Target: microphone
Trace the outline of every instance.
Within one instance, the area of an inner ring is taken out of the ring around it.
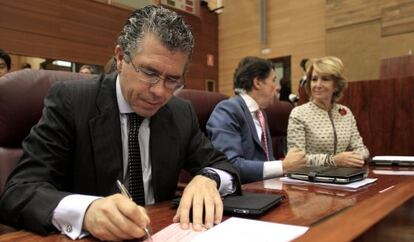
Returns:
[[[295,103],[299,101],[299,96],[295,94],[291,93],[288,98],[292,103]]]

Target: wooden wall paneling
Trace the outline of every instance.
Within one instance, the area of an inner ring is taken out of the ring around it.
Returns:
[[[414,99],[412,95],[414,92],[414,77],[407,77],[403,78],[398,78],[378,80],[358,81],[349,83],[348,89],[346,91],[343,98],[340,102],[349,107],[355,116],[360,133],[363,138],[365,144],[369,149],[371,156],[380,155],[414,155],[414,128],[414,115],[412,114],[414,105]]]
[[[394,89],[393,98],[396,100],[394,104],[395,115],[391,142],[392,146],[391,154],[411,155],[412,157],[414,154],[414,113],[413,115],[414,109],[414,76],[409,77],[405,77],[397,79],[394,85]]]
[[[132,10],[128,10],[91,0],[73,0],[69,1],[51,0],[37,0],[29,1],[19,0],[11,1],[1,0],[0,15],[0,47],[13,54],[71,61],[85,63],[104,65],[113,54],[116,39]],[[210,13],[206,7],[200,9],[200,17],[176,10],[192,28],[195,40],[195,48],[186,83],[187,88],[200,89],[205,89],[205,79],[218,80],[218,16],[214,13]],[[216,65],[212,67],[207,67],[206,58],[207,53],[213,54],[216,59]]]
[[[404,56],[394,57],[382,59],[381,62],[380,70],[380,74],[379,74],[381,79],[397,77],[401,77],[414,76],[414,56],[412,55],[406,55]]]
[[[185,83],[186,88],[193,89],[205,90],[205,80],[210,79],[217,80],[218,76],[218,65],[211,67],[207,65],[206,57],[208,53],[214,54],[217,59],[218,53],[218,18],[216,13],[210,13],[207,7],[202,6],[200,9],[200,17],[176,10],[179,14],[183,16],[186,23],[190,25],[194,36],[195,42],[192,60],[190,64]]]
[[[3,1],[0,11],[0,46],[11,53],[23,55],[66,60],[87,63],[104,65],[112,54],[116,38],[130,11],[92,1],[77,0],[65,1],[48,1],[44,0],[28,1],[17,0],[15,1]],[[94,12],[89,10],[94,8]]]
[[[57,39],[52,37],[17,31],[3,29],[1,31],[4,35],[0,37],[0,46],[7,50],[11,53],[21,55],[25,55],[45,58],[69,60],[77,62],[88,63],[105,64],[113,52],[113,47],[109,48],[105,48],[97,46],[93,47],[89,45],[79,42],[75,42],[63,39]],[[8,44],[4,47],[3,42]]]
[[[410,1],[411,2],[406,2],[395,6],[384,8],[382,9],[381,24],[382,36],[387,36],[411,32],[414,32],[414,2]]]
[[[326,54],[337,56],[342,59],[345,65],[345,75],[351,80],[370,80],[379,78],[380,63],[381,59],[396,56],[404,55],[410,52],[414,44],[414,32],[408,30],[414,30],[413,7],[413,0],[377,0],[373,1],[353,0],[345,1],[333,0],[327,2]],[[385,28],[392,35],[385,36],[383,33]],[[375,15],[373,11],[377,12],[379,16]]]
[[[381,2],[377,0],[349,0],[345,1],[341,0],[328,0],[326,4],[326,29],[330,29],[354,24],[364,22],[375,20],[380,18],[381,12]]]
[[[292,84],[292,91],[296,92],[299,80],[302,74],[299,65],[300,60],[305,57],[310,58],[322,56],[325,54],[325,0],[287,1],[277,0],[267,1],[267,27],[267,44],[261,45],[259,38],[259,5],[258,1],[241,0],[234,4],[226,4],[223,13],[219,15],[219,50],[220,54],[219,67],[219,91],[228,95],[233,95],[233,73],[239,61],[244,57],[249,55],[258,56],[268,59],[284,56],[291,56]],[[271,53],[265,54],[261,53],[261,48],[269,48]]]

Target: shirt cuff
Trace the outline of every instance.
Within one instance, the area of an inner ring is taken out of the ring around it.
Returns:
[[[87,209],[92,202],[97,199],[101,198],[101,197],[73,194],[75,195],[70,195],[63,198],[55,209],[53,213],[52,222],[55,227],[63,234],[67,235],[69,237],[73,240],[82,238],[88,235],[87,231],[82,230],[84,216]]]
[[[270,161],[264,162],[263,169],[263,179],[269,179],[277,177],[283,176],[283,164],[281,160],[277,160],[273,161]]]
[[[208,167],[204,169],[209,169],[213,170],[219,175],[220,179],[220,183],[219,192],[221,196],[224,196],[235,193],[236,187],[233,180],[234,180],[233,176],[229,173],[225,171],[222,170],[209,167]]]

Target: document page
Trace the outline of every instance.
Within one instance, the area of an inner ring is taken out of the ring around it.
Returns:
[[[412,176],[414,175],[414,171],[412,170],[375,170],[371,171],[375,174],[382,175],[405,175]]]
[[[284,177],[279,179],[285,183],[295,184],[299,184],[316,185],[321,186],[332,187],[340,189],[340,188],[353,189],[357,189],[361,187],[365,186],[376,181],[378,179],[376,178],[367,178],[360,181],[354,182],[347,184],[336,184],[328,183],[314,182],[304,181],[302,180],[292,179],[288,177]]]
[[[228,242],[232,241],[243,242],[251,242],[255,241],[266,242],[285,242],[290,241],[304,234],[308,229],[308,227],[281,224],[277,223],[266,222],[255,220],[233,217],[204,232],[193,239],[192,242]]]
[[[192,224],[190,224],[190,228],[186,230],[181,229],[180,224],[178,223],[173,223],[167,227],[152,236],[153,242],[191,242],[195,237],[204,232],[197,232],[192,229]]]
[[[265,242],[285,242],[293,240],[305,233],[308,229],[308,227],[281,224],[277,223],[266,222],[255,220],[233,217],[208,230],[200,232],[196,232],[191,229],[186,230],[182,230],[179,223],[174,223],[165,228],[152,236],[154,242],[224,242],[228,242],[232,241],[243,242],[252,242],[256,241]]]
[[[392,160],[401,161],[414,161],[414,156],[375,156],[371,159],[374,160],[382,161],[380,160],[389,161],[394,161]]]

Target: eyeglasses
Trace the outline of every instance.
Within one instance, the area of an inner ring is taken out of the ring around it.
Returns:
[[[151,86],[153,86],[157,84],[162,80],[164,81],[164,87],[169,90],[172,91],[176,91],[181,89],[185,86],[182,82],[182,77],[166,77],[162,78],[160,74],[156,72],[143,67],[137,66],[135,66],[130,55],[127,54],[128,60],[134,69],[139,75],[140,73],[140,80],[145,82],[149,84]]]

